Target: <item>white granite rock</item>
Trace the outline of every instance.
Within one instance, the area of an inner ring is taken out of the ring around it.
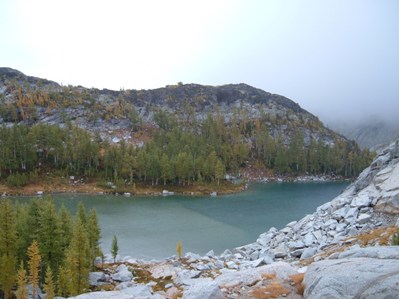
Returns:
[[[185,287],[183,294],[183,299],[222,299],[225,297],[221,291],[217,282],[209,278],[199,278],[191,281],[191,285]]]
[[[126,265],[122,264],[118,266],[115,273],[111,275],[111,278],[115,281],[123,282],[130,281],[132,280],[133,276],[132,272],[128,270],[128,268]]]
[[[305,274],[303,283],[305,287],[304,296],[308,299],[343,298],[399,298],[399,284],[392,282],[399,277],[399,260],[363,258],[354,258],[352,259],[326,260],[312,263]],[[368,297],[364,294],[372,294],[376,297]]]
[[[92,286],[97,286],[100,284],[98,283],[106,280],[106,277],[104,273],[102,272],[90,272],[89,275],[89,284]]]

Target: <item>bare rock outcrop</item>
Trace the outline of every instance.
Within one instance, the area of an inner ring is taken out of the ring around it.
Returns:
[[[325,260],[313,263],[309,267],[305,275],[304,280],[305,289],[304,296],[309,299],[342,298],[397,298],[399,294],[399,247],[396,246],[392,247],[356,248],[349,250],[348,254],[342,253],[342,258]]]

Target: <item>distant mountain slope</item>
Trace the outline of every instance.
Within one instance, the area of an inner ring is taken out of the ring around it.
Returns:
[[[77,86],[63,86],[48,80],[27,76],[20,72],[9,68],[0,68],[0,115],[1,133],[5,136],[2,145],[7,153],[7,161],[0,165],[0,173],[28,172],[38,165],[59,169],[74,175],[81,174],[98,175],[123,182],[137,180],[155,185],[162,179],[163,183],[189,184],[193,182],[220,182],[226,173],[242,175],[242,171],[260,179],[277,175],[324,174],[350,176],[356,175],[369,163],[370,155],[368,151],[360,151],[357,144],[327,128],[314,116],[286,97],[274,94],[243,84],[231,84],[219,86],[209,86],[181,83],[151,90],[102,90]],[[53,126],[37,126],[39,123]],[[19,133],[19,141],[13,137]]]
[[[380,149],[399,137],[399,121],[395,123],[394,121],[390,120],[385,120],[380,117],[376,116],[374,117],[370,117],[361,121],[357,122],[347,123],[340,121],[341,122],[332,123],[331,127],[345,136],[350,139],[355,141],[363,148],[368,148],[372,150],[376,150]]]
[[[0,123],[16,122],[27,124],[40,123],[63,124],[67,121],[71,121],[75,124],[92,132],[98,131],[102,138],[110,139],[116,135],[125,138],[137,129],[137,125],[157,126],[154,116],[157,112],[162,111],[173,114],[181,121],[191,122],[204,120],[208,114],[215,115],[219,112],[228,123],[234,118],[241,120],[263,119],[267,122],[272,136],[277,137],[282,134],[287,144],[294,131],[301,130],[308,145],[312,138],[333,144],[337,139],[342,140],[346,139],[322,125],[318,118],[301,108],[298,104],[283,96],[272,94],[245,84],[232,84],[220,86],[206,86],[195,84],[179,84],[151,90],[124,90],[116,91],[104,89],[100,90],[94,88],[90,89],[79,86],[62,86],[57,83],[44,79],[27,76],[19,71],[8,68],[0,68],[0,100],[2,104],[0,115]]]

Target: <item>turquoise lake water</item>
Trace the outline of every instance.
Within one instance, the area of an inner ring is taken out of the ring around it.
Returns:
[[[334,198],[344,190],[348,182],[316,182],[314,183],[278,183],[254,184],[246,191],[241,193],[214,197],[202,196],[185,196],[179,195],[163,197],[164,196],[131,197],[100,195],[80,195],[75,194],[57,195],[53,197],[57,207],[64,203],[74,214],[79,201],[83,202],[87,210],[94,207],[97,211],[102,231],[101,245],[104,253],[110,252],[111,242],[113,235],[117,235],[119,246],[119,252],[121,256],[129,255],[133,257],[146,259],[159,258],[164,258],[175,254],[176,243],[181,239],[183,246],[183,251],[203,254],[212,249],[219,254],[229,247],[229,249],[253,242],[257,239],[258,235],[266,231],[271,227],[282,228],[286,224],[294,220],[298,220],[307,214],[313,213],[318,206]]]

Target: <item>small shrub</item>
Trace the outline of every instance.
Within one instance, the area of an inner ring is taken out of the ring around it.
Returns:
[[[26,186],[29,182],[29,177],[28,175],[24,173],[20,174],[21,173],[16,173],[8,176],[6,180],[6,184],[10,187],[21,187]]]

